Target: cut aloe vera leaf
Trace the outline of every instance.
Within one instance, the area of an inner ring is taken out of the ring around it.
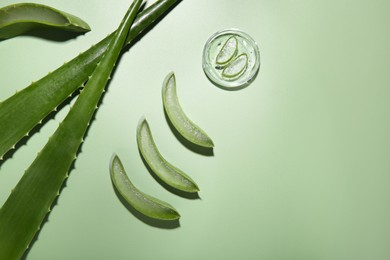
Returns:
[[[113,68],[122,48],[131,25],[140,7],[142,0],[134,0],[113,37],[103,57],[96,67],[89,80],[67,115],[24,174],[0,210],[0,259],[19,259],[30,243],[49,210],[55,198],[59,195],[59,191],[64,181],[68,176],[68,172],[76,156],[100,99]]]
[[[174,188],[185,192],[194,193],[199,191],[197,184],[186,174],[181,170],[175,167],[164,159],[160,153],[155,143],[148,123],[144,117],[142,117],[138,125],[137,130],[137,139],[138,147],[143,157],[148,165],[155,174],[165,183],[170,186]]]
[[[175,220],[180,218],[180,214],[178,212],[174,207],[167,203],[149,195],[141,191],[135,187],[128,177],[122,164],[118,156],[115,153],[112,157],[110,164],[110,173],[111,179],[114,185],[124,199],[135,209],[141,213],[149,217],[162,220]]]
[[[0,39],[8,39],[35,29],[42,28],[53,28],[61,30],[84,33],[90,31],[89,25],[84,21],[78,17],[46,5],[31,3],[20,3],[7,6],[0,9]]]
[[[234,78],[238,76],[247,68],[248,62],[248,57],[246,53],[240,55],[231,62],[222,72],[222,76],[226,78]]]
[[[44,77],[18,92],[0,103],[0,161],[5,153],[15,147],[15,144],[25,136],[48,115],[67,99],[71,94],[82,86],[86,82],[104,53],[114,34],[114,32],[101,41],[70,61],[66,63]],[[145,10],[139,13],[130,30],[126,40],[126,45],[132,42],[150,26],[157,21],[172,7],[180,1],[176,0],[158,0]]]
[[[231,61],[236,54],[238,49],[238,42],[236,37],[234,36],[229,37],[219,52],[216,58],[216,64],[220,65],[224,65]]]
[[[214,144],[210,137],[198,126],[188,118],[188,117],[184,112],[179,102],[176,89],[176,80],[173,71],[166,76],[164,80],[162,90],[162,95],[163,105],[168,117],[172,124],[179,133],[186,139],[192,143],[196,144],[203,147],[210,148],[214,147]]]

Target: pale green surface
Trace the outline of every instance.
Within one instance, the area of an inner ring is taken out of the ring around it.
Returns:
[[[390,38],[388,32],[390,1],[287,1],[185,0],[122,58],[66,186],[27,258],[32,260],[61,259],[229,259],[313,260],[364,259],[386,260],[390,258],[390,188],[390,135],[390,86]],[[115,29],[130,1],[78,1],[44,0],[38,1],[77,15],[90,24],[92,32],[67,42],[56,43],[29,37],[20,37],[0,43],[0,101],[44,75]],[[229,27],[236,27],[248,33],[259,43],[262,63],[258,77],[249,87],[238,91],[225,91],[211,84],[202,71],[201,62],[203,45],[212,33]],[[175,206],[181,212],[180,227],[175,229],[162,229],[150,226],[136,218],[121,204],[113,190],[108,171],[109,160],[113,151],[118,154],[140,189]],[[164,156],[195,179],[200,187],[200,200],[188,200],[166,191],[147,172],[137,151],[135,132],[140,115],[145,115],[155,127],[154,138]],[[161,102],[161,84],[168,71],[174,71],[181,85],[180,100],[187,113],[212,136],[215,143],[214,156],[202,156],[187,149],[173,135],[165,119]],[[4,202],[10,191],[67,111],[66,106],[55,119],[50,121],[9,159],[0,165],[0,203]],[[2,0],[4,6],[16,1]]]

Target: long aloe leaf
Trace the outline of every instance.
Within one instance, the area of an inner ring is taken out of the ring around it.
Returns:
[[[0,9],[0,39],[8,39],[38,28],[54,28],[62,30],[78,32],[85,32],[90,31],[89,25],[84,21],[78,17],[46,5],[31,3],[19,3],[7,6]]]
[[[19,259],[34,236],[58,193],[61,186],[75,157],[99,101],[103,92],[112,70],[119,55],[131,25],[141,4],[142,0],[134,0],[111,41],[104,55],[94,71],[86,85],[68,114],[40,153],[25,173],[3,206],[0,210],[0,259]]]
[[[75,58],[19,92],[0,103],[0,160],[2,160],[4,154],[13,148],[17,142],[25,136],[38,124],[70,95],[81,86],[86,81],[95,68],[111,39],[113,35],[113,33],[86,51]],[[132,26],[125,42],[126,45],[133,41],[140,34],[180,0],[159,0],[151,6],[138,15]]]

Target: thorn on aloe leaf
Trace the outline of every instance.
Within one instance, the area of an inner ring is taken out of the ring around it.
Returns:
[[[78,131],[77,127],[70,127],[68,128],[63,125],[63,130],[54,133],[56,138],[51,139],[52,141],[46,145],[45,153],[44,153],[32,163],[27,174],[24,174],[22,178],[18,183],[18,187],[31,187],[34,182],[39,184],[42,188],[36,189],[30,188],[29,192],[25,189],[17,189],[15,193],[19,193],[9,197],[6,202],[0,210],[0,220],[10,220],[11,225],[4,225],[5,221],[0,221],[0,236],[6,237],[1,244],[2,249],[6,247],[15,252],[15,259],[19,259],[26,245],[31,241],[30,237],[34,236],[36,227],[39,226],[44,218],[44,213],[53,200],[59,187],[63,184],[62,180],[64,176],[69,177],[67,172],[72,163],[71,161],[72,157],[66,157],[66,162],[64,162],[63,153],[63,149],[71,150],[76,152],[79,148],[75,138],[81,137],[81,129]],[[34,207],[25,214],[19,214],[20,217],[26,219],[21,219],[17,222],[13,220],[11,212],[18,212],[18,208],[11,202],[23,197],[27,194],[24,205],[28,205],[31,200],[31,196],[34,191],[44,194],[45,198],[40,201],[35,201]],[[40,216],[36,217],[33,224],[28,223],[28,228],[24,228],[18,223],[31,220],[28,217],[35,214]],[[75,112],[73,117],[69,119],[67,126],[71,126],[79,122],[74,120],[80,113]],[[68,132],[75,137],[71,142],[67,142],[68,136]],[[54,158],[56,163],[50,164],[57,169],[48,168],[47,162],[53,162]],[[13,233],[17,236],[21,236],[13,240],[8,235]],[[88,73],[83,74],[83,80],[84,82]],[[91,111],[94,107],[89,105],[88,109]],[[58,145],[57,141],[60,140],[63,145]],[[0,250],[0,256],[4,254],[3,250]],[[80,87],[80,82],[73,87]],[[83,123],[83,132],[86,125]],[[53,108],[55,106],[51,106],[49,112]],[[18,229],[20,232],[13,232]],[[50,183],[54,185],[44,185]],[[52,178],[53,174],[57,177]],[[106,66],[100,66],[101,69]],[[94,89],[87,87],[86,89]],[[79,94],[78,101],[81,96]],[[17,239],[17,243],[13,242]],[[84,92],[91,93],[89,91]],[[53,156],[53,150],[55,153]]]

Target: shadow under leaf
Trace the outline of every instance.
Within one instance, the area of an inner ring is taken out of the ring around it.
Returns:
[[[67,98],[54,110],[45,117],[44,117],[40,123],[36,125],[29,131],[28,135],[25,136],[16,143],[14,148],[6,152],[3,157],[3,160],[0,160],[0,170],[2,165],[2,164],[9,159],[11,159],[16,151],[21,147],[27,144],[28,140],[34,135],[39,133],[42,127],[48,122],[55,119],[55,116],[65,107],[69,105],[76,96],[78,96],[82,87],[80,87]]]
[[[40,38],[50,41],[59,42],[64,42],[77,37],[81,35],[84,35],[85,33],[76,32],[72,31],[68,31],[60,30],[52,28],[39,28],[41,29],[36,29],[29,32],[22,34],[25,36]]]

